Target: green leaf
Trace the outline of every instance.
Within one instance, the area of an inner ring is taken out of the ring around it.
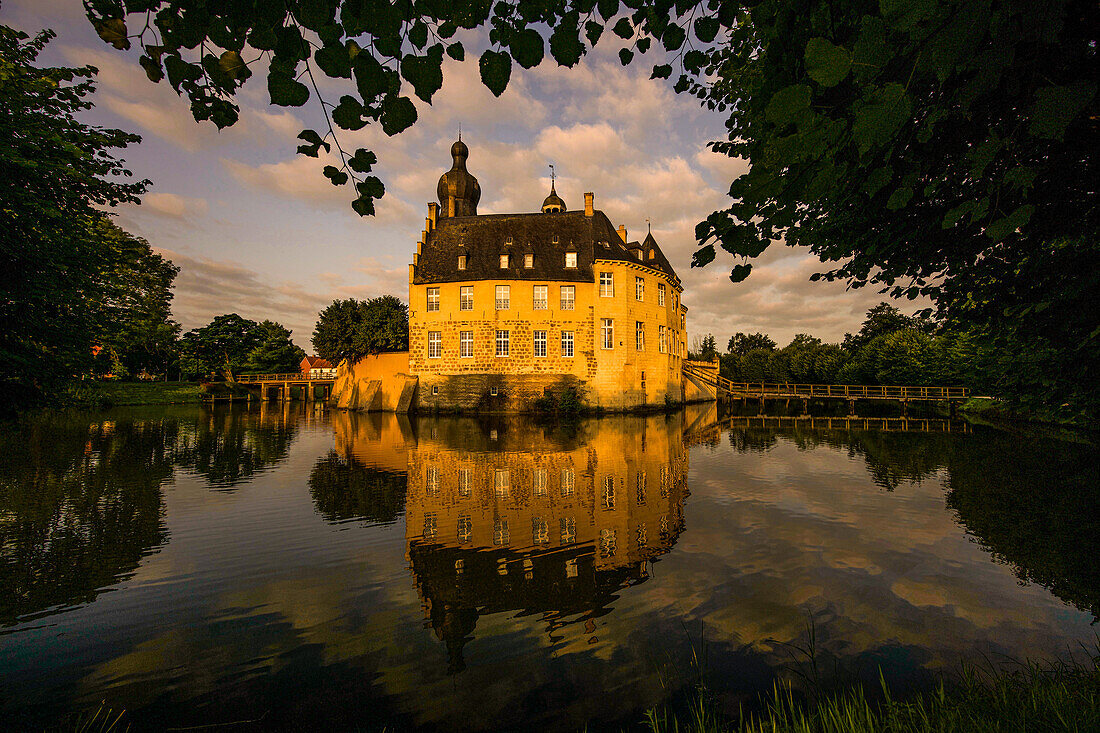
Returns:
[[[595,46],[601,37],[604,29],[604,26],[594,21],[588,21],[585,26],[586,36],[591,46],[595,47]]]
[[[560,65],[572,68],[580,59],[584,50],[580,40],[576,11],[572,11],[562,18],[557,27],[550,38],[550,50],[553,57]]]
[[[417,118],[417,113],[414,103],[407,97],[390,94],[383,99],[380,120],[383,130],[387,135],[392,136],[401,132],[413,124]]]
[[[161,63],[148,55],[142,55],[139,59],[140,64],[146,72],[147,76],[152,82],[156,83],[164,78],[164,72]]]
[[[891,51],[886,42],[886,26],[880,17],[867,15],[862,20],[859,35],[853,47],[852,54],[852,71],[854,78],[858,81],[863,81],[871,79],[889,62],[892,57]]]
[[[694,23],[694,31],[697,38],[704,43],[711,43],[716,37],[720,27],[717,17],[700,17]]]
[[[619,6],[619,0],[597,0],[597,7],[600,15],[605,21],[609,20],[618,12]]]
[[[804,84],[797,84],[786,87],[775,93],[768,102],[765,108],[765,116],[768,121],[778,126],[783,126],[794,122],[805,112],[809,110],[810,106],[811,91],[810,87]]]
[[[182,58],[177,55],[168,55],[165,60],[165,68],[169,82],[174,89],[179,91],[182,83],[195,81],[201,77],[203,72],[199,65],[186,62]]]
[[[891,179],[893,175],[891,168],[887,166],[882,166],[872,171],[865,179],[862,189],[869,198],[873,198]]]
[[[225,51],[219,58],[218,64],[223,73],[235,80],[242,83],[251,76],[251,71],[240,55],[237,51]]]
[[[327,153],[331,151],[330,145],[322,139],[320,135],[315,131],[311,129],[305,129],[297,137],[308,144],[298,146],[297,152],[312,157],[318,157],[319,148],[323,146]]]
[[[711,244],[700,248],[693,253],[691,267],[703,267],[707,265],[715,259],[716,254],[715,245]]]
[[[1018,229],[1026,225],[1034,211],[1034,205],[1026,204],[1018,207],[1011,214],[996,221],[986,228],[985,235],[995,242],[1002,241]]]
[[[374,176],[368,176],[361,182],[356,184],[356,188],[360,195],[372,198],[381,198],[384,194],[385,189],[381,180]]]
[[[371,151],[360,147],[348,161],[349,167],[354,171],[360,173],[365,173],[369,172],[377,161],[376,155]]]
[[[744,281],[750,273],[752,268],[752,264],[740,264],[734,266],[731,271],[729,278],[731,282],[736,283]]]
[[[1030,114],[1029,132],[1034,136],[1049,139],[1062,140],[1067,128],[1092,100],[1098,88],[1094,81],[1079,79],[1071,84],[1062,86],[1051,86],[1038,89],[1035,94],[1035,103]]]
[[[423,49],[427,42],[428,34],[428,29],[424,22],[417,20],[409,31],[407,37],[410,43],[417,49]]]
[[[892,28],[902,31],[908,31],[924,20],[932,16],[938,6],[936,0],[879,0],[879,6],[881,14]]]
[[[333,122],[340,128],[348,130],[359,130],[368,123],[363,117],[365,110],[359,100],[349,95],[345,95],[340,98],[340,102],[332,111]]]
[[[441,67],[443,48],[437,44],[423,56],[406,55],[401,62],[401,75],[412,84],[416,95],[424,101],[430,103],[433,95],[441,86],[443,82],[443,76]]]
[[[891,193],[886,205],[888,210],[898,210],[904,208],[912,198],[914,192],[912,188],[904,186],[896,189]]]
[[[465,57],[464,48],[460,42],[456,42],[447,46],[447,54],[453,59],[457,61],[463,61]]]
[[[119,50],[128,50],[130,47],[126,26],[123,18],[107,18],[105,19],[92,19],[93,26],[102,40]]]
[[[975,205],[973,201],[966,201],[948,211],[945,215],[942,224],[942,229],[950,229],[956,226],[959,221],[968,213],[973,209]]]
[[[540,34],[531,28],[527,28],[515,35],[510,45],[512,54],[518,64],[526,70],[538,65],[544,58],[544,42]]]
[[[327,46],[315,50],[314,58],[319,68],[328,76],[334,78],[351,78],[352,72],[352,58],[350,49],[341,44]]]
[[[624,17],[619,20],[612,28],[613,32],[619,37],[623,39],[630,39],[634,34],[634,29],[629,19]]]
[[[670,23],[666,28],[662,36],[662,42],[666,51],[676,51],[682,46],[686,37],[686,32],[682,27],[674,23]]]
[[[806,74],[812,79],[824,87],[831,87],[836,85],[846,78],[850,71],[852,62],[850,54],[843,48],[835,45],[823,38],[813,38],[807,44],[805,51]]]
[[[1016,166],[1005,173],[1003,180],[1007,184],[1015,189],[1023,191],[1029,190],[1033,185],[1037,172],[1034,168],[1027,166]]]
[[[910,117],[911,103],[902,86],[896,83],[891,83],[880,89],[873,90],[866,98],[855,105],[852,133],[861,154],[864,154],[874,147],[885,144],[890,141],[904,122]]]
[[[483,83],[495,96],[499,97],[506,88],[509,80],[511,68],[511,57],[505,52],[495,52],[487,49],[482,55],[479,62],[481,79]]]
[[[622,66],[626,66],[630,63],[633,58],[634,54],[631,50],[623,48],[619,50],[619,58]]]
[[[355,212],[361,216],[375,215],[375,208],[372,199],[362,196],[360,196],[352,202],[352,207]]]
[[[326,165],[323,170],[323,174],[335,185],[337,186],[345,184],[348,180],[348,174],[331,165]]]
[[[650,78],[668,79],[670,77],[672,70],[671,64],[655,65]]]
[[[353,70],[358,91],[364,102],[369,103],[387,91],[388,87],[385,68],[369,51],[365,50],[356,56],[353,65]]]
[[[305,104],[309,98],[309,91],[307,87],[294,79],[290,74],[273,66],[268,76],[268,88],[272,105],[297,107]]]

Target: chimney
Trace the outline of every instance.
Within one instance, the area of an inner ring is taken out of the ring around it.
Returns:
[[[428,207],[429,214],[428,218],[430,222],[430,229],[434,229],[436,227],[438,212],[438,204],[435,202],[429,202]]]
[[[429,232],[433,229],[432,223],[430,217],[425,219],[425,226],[424,230],[425,234]]]
[[[620,225],[618,228],[618,232],[623,242],[626,243],[627,241],[627,231],[625,225]]]
[[[586,192],[584,195],[584,200],[585,204],[584,213],[586,217],[592,217],[594,213],[594,192]]]

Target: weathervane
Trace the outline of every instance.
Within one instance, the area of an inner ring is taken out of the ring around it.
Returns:
[[[458,125],[458,141],[461,142],[461,122],[459,122]]]
[[[649,218],[647,217],[645,220],[647,224],[647,230],[650,234],[651,232],[651,223]]]
[[[554,186],[555,178],[555,174],[554,165],[551,163],[552,164],[548,164],[550,169],[552,182],[552,189]]]

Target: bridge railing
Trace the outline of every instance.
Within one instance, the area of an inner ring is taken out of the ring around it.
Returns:
[[[833,385],[792,383],[734,382],[720,376],[713,376],[687,366],[684,370],[727,393],[752,397],[831,397],[855,399],[940,400],[969,398],[970,388],[885,385]]]
[[[309,381],[333,381],[334,377],[313,376],[308,374],[296,373],[281,373],[276,374],[240,375],[236,376],[236,381],[240,383],[279,382],[283,382],[292,381],[296,382]]]

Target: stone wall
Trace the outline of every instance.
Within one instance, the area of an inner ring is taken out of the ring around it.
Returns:
[[[395,352],[367,356],[350,365],[346,360],[339,365],[330,402],[341,409],[368,411],[409,412],[418,383],[416,377],[409,372],[409,352]]]

